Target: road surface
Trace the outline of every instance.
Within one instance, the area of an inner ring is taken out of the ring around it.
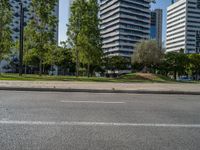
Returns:
[[[128,94],[112,94],[78,93],[59,93],[37,92],[26,92],[0,91],[0,149],[3,150],[200,150],[200,96],[174,95],[150,95]]]

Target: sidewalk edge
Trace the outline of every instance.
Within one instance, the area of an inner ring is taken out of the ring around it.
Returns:
[[[120,90],[98,89],[75,89],[67,88],[69,89],[55,88],[36,88],[18,87],[0,87],[0,90],[3,91],[3,90],[8,91],[29,91],[46,92],[78,92],[95,93],[119,93],[136,94],[170,94],[187,95],[200,95],[200,90],[199,92],[195,91],[196,92],[188,91],[164,91],[160,90],[162,91],[143,90]]]

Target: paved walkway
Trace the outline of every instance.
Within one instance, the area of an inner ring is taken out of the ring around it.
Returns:
[[[52,81],[0,81],[0,89],[7,88],[27,88],[32,89],[30,88],[45,89],[51,89],[72,90],[100,90],[98,91],[104,90],[104,91],[108,90],[119,91],[117,90],[124,91],[153,91],[174,92],[172,91],[181,92],[199,92],[200,94],[200,84],[179,83],[110,83],[82,82],[72,82]]]

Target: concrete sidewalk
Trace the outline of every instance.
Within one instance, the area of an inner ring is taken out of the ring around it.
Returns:
[[[74,82],[52,81],[0,81],[0,90],[7,90],[28,91],[47,91],[68,92],[87,92],[108,93],[140,93],[159,94],[189,94],[200,95],[200,84],[178,83],[115,83],[93,82]]]

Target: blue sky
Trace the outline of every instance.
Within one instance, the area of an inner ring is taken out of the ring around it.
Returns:
[[[59,0],[60,2],[60,9],[59,14],[60,12],[59,21],[59,41],[67,40],[66,39],[66,29],[67,31],[66,24],[68,19],[68,15],[69,9],[68,11],[69,5],[69,0]],[[157,3],[152,6],[152,9],[156,8],[160,8],[163,9],[164,13],[163,20],[163,29],[164,29],[163,31],[164,35],[163,33],[163,38],[165,41],[165,37],[166,21],[166,10],[167,6],[169,6],[171,2],[171,0],[157,0]]]

